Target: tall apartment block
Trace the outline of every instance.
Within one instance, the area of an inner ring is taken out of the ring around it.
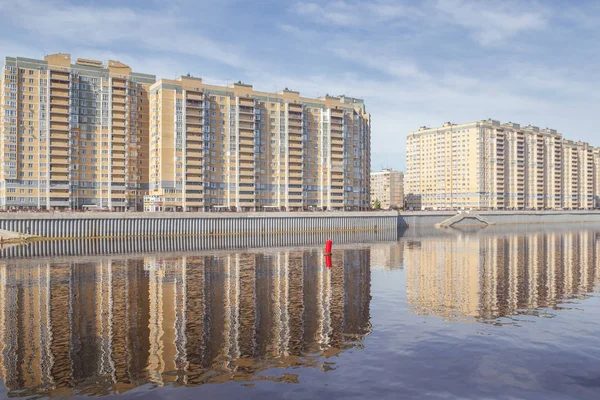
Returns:
[[[207,85],[199,78],[184,76],[176,80],[161,79],[150,87],[150,164],[149,193],[144,202],[146,211],[182,210],[186,211],[231,210],[243,211],[264,210],[367,210],[369,206],[370,138],[370,117],[362,100],[343,96],[314,99],[300,97],[299,93],[287,89],[278,93],[256,92],[249,84],[236,83],[226,87]]]
[[[572,209],[591,209],[598,206],[600,195],[600,152],[586,143],[567,140],[555,130],[509,123],[502,124],[492,119],[463,124],[446,123],[440,128],[421,127],[418,131],[408,133],[407,142],[407,167],[405,185],[407,207],[411,209],[501,209],[515,210]]]
[[[84,209],[168,211],[251,210],[364,210],[369,209],[370,117],[362,100],[343,96],[312,99],[301,97],[298,92],[287,90],[277,93],[257,92],[249,85],[239,83],[226,87],[207,85],[200,79],[189,76],[157,82],[154,75],[136,73],[118,61],[103,62],[78,58],[74,63],[69,54],[55,54],[40,60],[6,57],[0,107],[3,118],[0,139],[0,208],[56,210]]]
[[[100,208],[124,211],[141,207],[143,197],[147,190],[148,178],[148,86],[156,81],[154,76],[132,72],[131,68],[117,61],[103,62],[78,58],[73,64],[69,54],[48,55],[42,60],[6,57],[0,104],[2,118],[0,141],[0,208],[5,210],[14,208],[52,210]]]
[[[392,209],[403,208],[404,204],[404,174],[399,171],[393,171],[391,168],[376,172],[371,172],[370,177],[370,187],[371,207],[375,207],[375,201],[379,201],[381,209]]]

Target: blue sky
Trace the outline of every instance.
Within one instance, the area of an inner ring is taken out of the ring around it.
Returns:
[[[438,126],[445,121],[462,122],[490,118],[559,129],[567,138],[584,140],[599,147],[600,62],[599,41],[600,2],[592,1],[495,1],[439,0],[407,1],[377,0],[368,1],[220,0],[214,1],[162,0],[101,1],[83,0],[0,0],[0,56],[19,56],[42,58],[44,54],[67,52],[77,57],[121,60],[139,72],[154,73],[159,77],[172,78],[188,73],[202,77],[207,83],[224,84],[239,80],[253,84],[257,90],[277,91],[287,87],[309,97],[342,94],[364,98],[372,117],[372,168],[391,167],[404,169],[406,133],[423,125]]]

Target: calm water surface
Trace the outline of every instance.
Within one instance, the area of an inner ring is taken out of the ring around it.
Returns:
[[[10,259],[0,260],[0,397],[65,397],[108,396],[163,398],[471,398],[600,399],[600,226],[488,229],[472,232],[458,231],[404,232],[397,241],[335,245],[332,269],[326,268],[321,247],[309,247],[98,256]]]

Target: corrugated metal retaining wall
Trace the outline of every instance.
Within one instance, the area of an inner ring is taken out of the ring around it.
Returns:
[[[0,259],[6,259],[27,258],[31,257],[93,255],[181,252],[212,250],[250,248],[269,248],[293,246],[319,245],[324,244],[326,239],[331,238],[336,245],[346,243],[365,243],[379,241],[397,241],[397,230],[379,230],[363,232],[336,232],[294,233],[279,235],[239,235],[199,236],[180,236],[168,238],[160,237],[105,238],[45,241],[37,241],[18,246],[12,246],[0,250]]]
[[[0,219],[0,229],[41,236],[47,238],[88,238],[111,237],[152,236],[252,234],[302,232],[366,231],[371,230],[397,230],[397,214],[381,215],[346,216],[340,213],[339,215],[312,217],[308,216],[296,217],[292,216],[286,217],[211,217],[207,218],[186,216],[178,218],[176,213],[170,216],[145,218],[138,214],[132,218],[103,217],[86,218],[85,213],[72,217],[56,217],[40,215],[24,215],[22,219],[17,215],[12,215],[8,218]]]

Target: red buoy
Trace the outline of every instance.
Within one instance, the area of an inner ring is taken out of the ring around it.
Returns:
[[[330,256],[332,253],[332,241],[331,239],[327,239],[325,249],[324,255],[326,256]]]
[[[326,263],[326,267],[329,269],[331,269],[332,265],[332,257],[328,255],[326,255],[325,258]]]

